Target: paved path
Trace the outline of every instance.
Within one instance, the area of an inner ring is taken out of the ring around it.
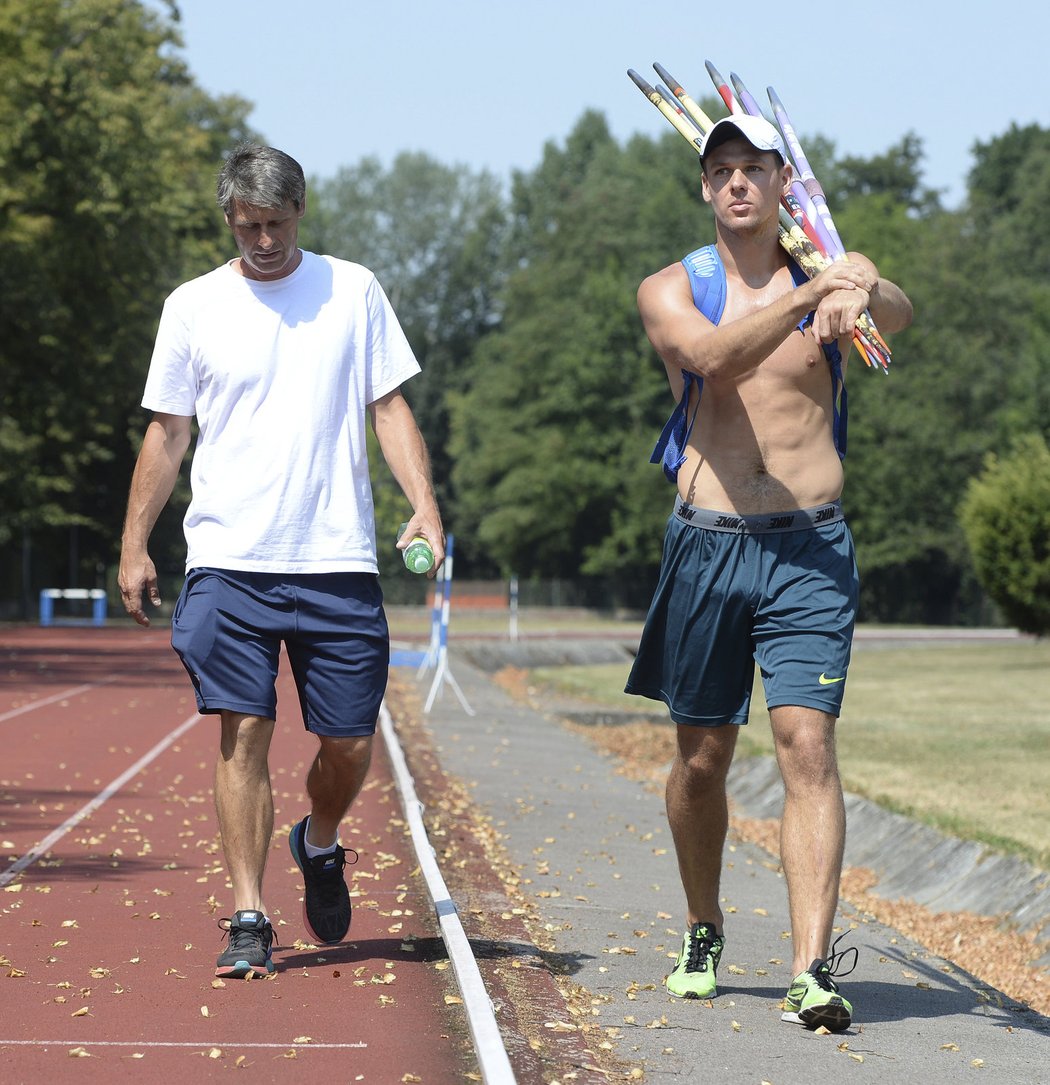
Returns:
[[[794,1085],[824,1081],[955,1083],[962,1078],[1008,1085],[1041,1085],[1050,1081],[1050,1020],[1029,1011],[901,935],[842,904],[838,926],[856,928],[846,941],[860,949],[858,966],[842,987],[855,1006],[855,1024],[846,1034],[821,1036],[779,1020],[779,1003],[791,978],[785,887],[775,864],[759,849],[739,841],[729,849],[723,887],[727,917],[727,944],[720,971],[720,995],[709,1005],[670,998],[661,984],[681,941],[683,900],[661,796],[617,773],[615,763],[558,722],[513,700],[455,650],[451,667],[476,715],[470,718],[447,686],[427,719],[443,769],[461,779],[499,834],[521,879],[521,889],[537,905],[555,943],[558,966],[591,994],[593,1018],[628,1067],[640,1068],[649,1082]],[[609,1080],[581,1068],[575,1081]]]

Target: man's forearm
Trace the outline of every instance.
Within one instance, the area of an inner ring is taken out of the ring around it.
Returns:
[[[428,451],[411,411],[404,399],[399,394],[395,400],[375,405],[372,415],[373,427],[383,455],[395,479],[415,511],[430,509],[436,511],[437,507],[433,489]]]
[[[913,312],[911,302],[902,290],[894,282],[880,278],[870,295],[869,308],[872,317],[880,331],[888,333],[899,332],[911,324]]]
[[[145,550],[151,531],[174,488],[189,440],[188,424],[185,430],[167,427],[155,419],[148,426],[132,478],[122,539],[123,548],[131,550]]]

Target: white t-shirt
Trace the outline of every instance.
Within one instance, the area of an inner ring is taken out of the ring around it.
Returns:
[[[198,418],[199,432],[191,469],[192,499],[184,520],[188,569],[204,566],[246,571],[304,573],[347,571],[377,572],[373,505],[366,449],[366,407],[419,372],[419,366],[383,291],[371,271],[354,263],[305,252],[299,267],[289,276],[268,282],[246,279],[228,264],[178,287],[165,302],[141,406],[153,411]]]

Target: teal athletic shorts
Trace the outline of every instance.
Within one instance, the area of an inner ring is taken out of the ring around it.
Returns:
[[[760,668],[768,707],[800,706],[840,715],[857,608],[859,581],[852,538],[837,501],[818,508],[756,516],[742,516],[695,508],[679,499],[667,526],[660,575],[625,691],[665,702],[675,723],[706,726],[747,723],[756,662]]]

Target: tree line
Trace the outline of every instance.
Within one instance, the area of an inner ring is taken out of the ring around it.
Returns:
[[[654,581],[672,489],[647,458],[672,403],[662,368],[643,332],[633,300],[640,279],[714,238],[694,153],[639,101],[654,133],[617,142],[600,112],[584,112],[565,141],[548,143],[537,166],[509,180],[406,151],[387,166],[368,158],[311,182],[301,244],[372,267],[390,296],[424,369],[405,389],[430,446],[446,521],[457,540],[457,575],[562,578],[590,585],[598,600],[641,607]],[[249,136],[247,101],[204,94],[183,62],[173,19],[132,0],[9,0],[0,14],[0,274],[5,302],[0,313],[0,615],[24,611],[40,587],[105,584],[115,563],[126,489],[145,418],[137,407],[163,298],[179,282],[214,266],[233,252],[212,195],[221,153]],[[819,134],[805,141],[848,247],[867,253],[914,300],[914,327],[896,337],[890,376],[869,371],[854,354],[849,368],[850,426],[845,503],[862,565],[862,618],[887,621],[977,622],[998,616],[978,580],[959,514],[968,487],[992,455],[1046,440],[1050,425],[1050,131],[1030,124],[975,141],[965,199],[953,209],[922,182],[922,142],[912,133],[871,159],[844,155]],[[181,572],[184,484],[154,534],[154,558],[174,578]],[[373,457],[380,549],[404,516],[400,497],[378,457]]]

